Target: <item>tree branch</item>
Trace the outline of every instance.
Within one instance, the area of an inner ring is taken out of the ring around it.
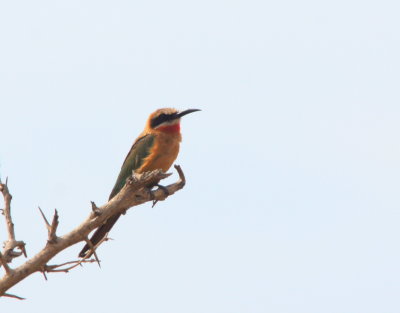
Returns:
[[[56,212],[51,226],[44,217],[49,234],[49,240],[43,249],[30,259],[15,269],[9,269],[0,280],[0,297],[5,296],[7,291],[13,286],[33,273],[38,272],[54,272],[55,268],[47,265],[47,262],[60,252],[69,247],[79,242],[87,240],[89,233],[103,224],[107,219],[116,214],[122,213],[130,208],[144,203],[150,201],[162,201],[184,187],[186,181],[183,172],[180,167],[176,165],[175,168],[178,173],[180,178],[177,182],[162,188],[158,188],[154,191],[150,190],[146,186],[157,184],[161,180],[171,175],[160,170],[138,174],[134,173],[127,180],[125,185],[119,193],[103,206],[99,207],[92,203],[91,211],[88,217],[78,226],[68,233],[60,237],[56,237],[55,233],[58,223],[58,214]],[[60,270],[65,272],[84,262],[91,262],[93,261],[83,260],[81,262],[77,261],[71,268]],[[3,196],[8,193],[7,185],[0,185]],[[56,240],[50,240],[56,238]]]
[[[9,269],[8,265],[6,264],[12,262],[13,258],[20,257],[23,253],[26,258],[25,242],[21,241],[16,241],[15,236],[14,224],[12,220],[11,213],[11,203],[12,197],[9,192],[8,185],[8,180],[7,178],[4,184],[0,181],[0,190],[3,196],[5,206],[2,212],[5,217],[8,239],[4,242],[2,255],[1,258],[1,263],[7,271],[7,267]],[[20,251],[14,251],[17,247]]]
[[[55,265],[45,265],[44,270],[44,272],[62,272],[67,273],[72,269],[82,264],[83,263],[92,263],[97,261],[94,259],[81,259],[79,260],[67,262],[61,264]],[[67,265],[71,265],[65,268],[59,268],[65,266]]]

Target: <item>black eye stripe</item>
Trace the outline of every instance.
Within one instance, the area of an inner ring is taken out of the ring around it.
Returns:
[[[167,121],[170,121],[179,117],[177,115],[176,113],[169,114],[165,114],[163,113],[158,116],[152,119],[150,125],[152,128],[156,127],[161,124]]]

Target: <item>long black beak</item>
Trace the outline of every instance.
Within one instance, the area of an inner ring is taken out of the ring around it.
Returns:
[[[178,118],[182,118],[181,117],[190,113],[192,113],[198,111],[202,111],[199,109],[190,109],[180,112],[177,114]]]

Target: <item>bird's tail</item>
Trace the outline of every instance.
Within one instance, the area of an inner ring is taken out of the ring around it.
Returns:
[[[94,232],[90,240],[94,248],[95,246],[104,238],[111,229],[121,215],[122,214],[118,214],[111,217],[101,226]],[[90,249],[90,247],[87,243],[83,248],[79,254],[79,257],[83,258],[84,256],[85,258],[87,253]]]

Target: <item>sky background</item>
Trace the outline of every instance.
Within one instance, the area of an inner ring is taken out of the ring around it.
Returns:
[[[22,301],[0,299],[0,311],[25,312],[83,312],[196,313],[398,313],[400,309],[400,196],[400,92],[400,26],[398,1],[310,1],[175,1],[22,1],[0,1],[0,174],[3,180],[8,176],[17,238],[26,241],[30,258],[45,245],[47,233],[37,207],[50,216],[56,207],[60,215],[59,235],[64,234],[79,224],[89,213],[91,199],[100,205],[105,203],[132,142],[142,130],[148,115],[159,107],[198,108],[203,111],[186,116],[182,122],[183,141],[177,163],[181,165],[187,177],[187,185],[183,190],[152,208],[150,203],[131,209],[109,234],[115,240],[105,243],[98,251],[103,268],[91,263],[66,274],[49,274],[47,283],[40,274],[34,274],[9,291],[29,299]],[[55,258],[53,264],[73,260],[81,248],[80,243]],[[0,240],[6,239],[4,220],[0,218]],[[176,173],[166,183],[178,179]]]

